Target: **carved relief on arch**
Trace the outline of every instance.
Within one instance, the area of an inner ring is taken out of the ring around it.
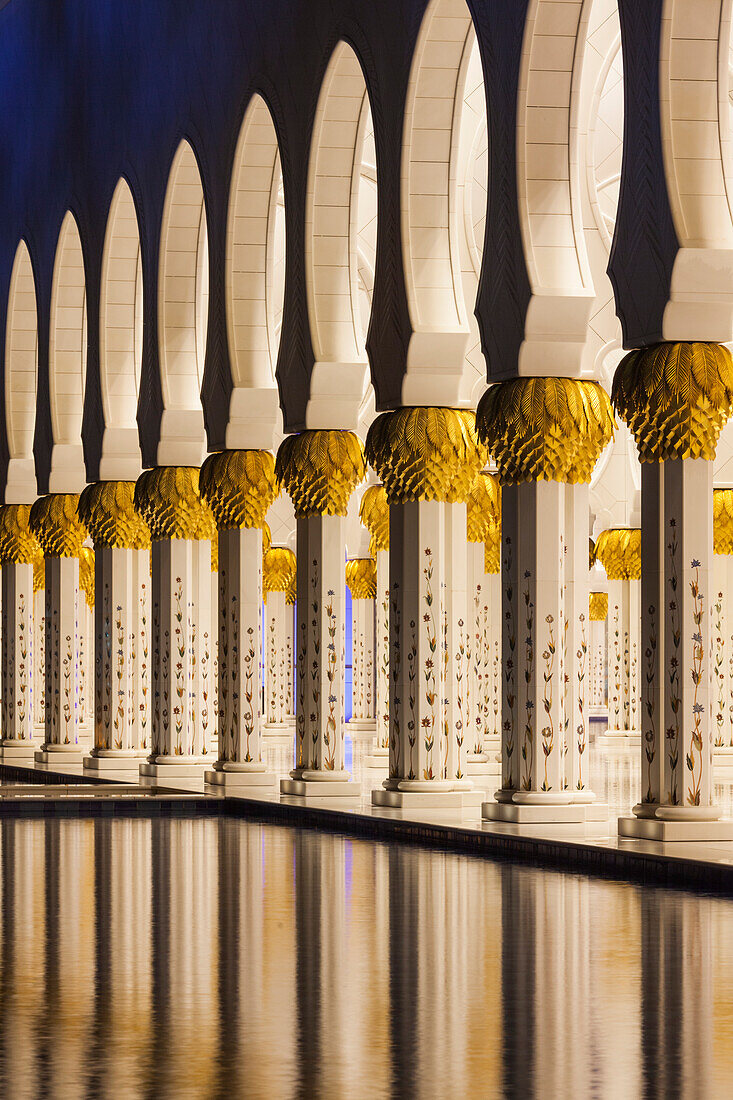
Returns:
[[[72,213],[68,210],[61,226],[54,264],[50,316],[49,343],[49,393],[52,441],[50,473],[48,487],[50,493],[79,493],[86,484],[81,433],[86,372],[87,337],[87,317],[85,267],[78,226]]]
[[[208,317],[209,277],[208,239],[204,196],[200,173],[192,147],[186,140],[182,140],[173,159],[167,188],[161,233],[158,281],[158,335],[160,372],[163,406],[156,460],[158,465],[200,465],[207,450],[200,393],[204,366]]]
[[[36,496],[36,481],[33,446],[38,385],[38,328],[35,280],[29,252],[25,241],[21,240],[17,249],[11,274],[6,325],[5,358],[5,422],[7,446],[7,465],[4,482],[4,504],[32,503]]]

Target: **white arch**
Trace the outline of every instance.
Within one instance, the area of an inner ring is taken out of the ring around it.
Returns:
[[[33,270],[26,242],[21,240],[17,248],[11,275],[6,326],[5,367],[5,399],[6,427],[9,457],[4,499],[6,504],[32,502],[37,494],[33,448],[37,395],[38,343],[37,305]]]
[[[125,179],[121,177],[113,195],[107,225],[103,258],[100,300],[100,376],[104,429],[99,476],[101,480],[133,480],[140,474],[141,460],[136,419],[142,355],[143,313],[143,283],[139,231],[133,196]]]
[[[665,172],[672,215],[680,247],[674,263],[670,299],[663,318],[664,339],[729,341],[733,333],[733,153],[731,145],[729,102],[732,0],[664,0],[660,48],[660,108]]]
[[[465,0],[432,0],[424,15],[413,58],[407,94],[402,153],[401,222],[406,288],[412,328],[401,398],[405,405],[440,404],[455,406],[465,402],[464,370],[470,332],[461,271],[460,229],[462,217],[459,178],[463,168],[460,138],[465,88],[474,38],[471,16]]]
[[[200,393],[203,373],[208,315],[209,271],[205,204],[200,174],[192,146],[183,139],[178,148],[171,168],[162,222],[158,286],[159,358],[163,407],[157,461],[159,465],[200,465],[205,453],[206,445]]]
[[[50,317],[49,360],[49,388],[52,434],[52,450],[49,492],[79,492],[86,484],[81,435],[86,367],[87,333],[86,295],[84,261],[78,226],[72,213],[67,211],[61,227],[54,265]]]
[[[358,253],[360,169],[366,133],[371,125],[366,83],[357,57],[352,48],[343,41],[337,44],[325,73],[314,122],[307,185],[305,255],[310,327],[315,356],[306,420],[307,427],[355,427],[368,383],[367,360],[359,284]]]
[[[279,344],[284,292],[284,209],[282,199],[282,176],[277,136],[269,109],[260,95],[254,95],[245,113],[236,150],[229,204],[227,234],[226,291],[228,336],[233,385],[226,436],[227,448],[273,448],[280,419],[275,373]]]

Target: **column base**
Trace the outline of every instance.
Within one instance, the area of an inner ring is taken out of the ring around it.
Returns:
[[[98,750],[94,750],[88,755],[83,757],[83,766],[85,771],[99,772],[129,770],[138,771],[140,761],[145,759],[145,753],[141,751],[129,750]]]
[[[725,745],[727,746],[713,746],[713,755],[714,763],[719,764],[725,767],[729,766],[733,766],[733,746]]]
[[[34,755],[37,743],[32,740],[25,740],[5,739],[0,745],[0,759],[11,761],[14,760],[30,760]]]
[[[210,762],[206,759],[197,757],[165,757],[157,756],[139,764],[139,776],[144,777],[163,777],[170,779],[177,777],[185,778],[190,777],[202,777]]]
[[[215,770],[207,770],[204,774],[204,782],[208,785],[225,789],[230,788],[238,790],[250,788],[273,788],[277,780],[275,773],[265,771],[263,766],[263,770],[225,770],[215,765]]]
[[[83,756],[87,754],[89,746],[85,744],[68,745],[61,745],[50,743],[45,743],[33,752],[33,758],[36,763],[81,763]]]
[[[733,820],[685,820],[679,819],[673,820],[656,817],[633,817],[618,817],[618,832],[619,838],[657,841],[670,843],[677,842],[702,842],[733,841]]]
[[[321,799],[335,797],[359,797],[361,792],[361,784],[351,779],[350,773],[345,771],[337,772],[324,772],[307,769],[296,769],[291,773],[291,778],[280,780],[280,791],[281,795],[295,796],[308,799]]]
[[[375,746],[373,745],[370,753],[363,758],[363,766],[369,768],[383,770],[388,768],[389,764],[389,750],[387,747]]]
[[[639,748],[641,735],[639,730],[628,730],[606,729],[603,733],[598,735],[598,740],[608,747],[631,748]]]
[[[482,806],[482,816],[483,820],[516,824],[586,823],[608,821],[609,809],[606,804],[596,802],[593,791],[566,792],[557,794],[530,791],[522,792],[501,789],[494,794],[495,802],[485,802]]]
[[[353,735],[374,737],[376,732],[376,719],[372,718],[351,718],[345,725],[346,731]]]
[[[274,737],[293,736],[295,729],[295,720],[289,722],[277,723],[266,723],[262,725],[261,732],[262,736],[267,737]]]
[[[372,806],[376,808],[419,810],[479,810],[487,793],[481,790],[466,789],[462,790],[448,789],[434,791],[436,792],[392,789],[374,789],[372,793]]]

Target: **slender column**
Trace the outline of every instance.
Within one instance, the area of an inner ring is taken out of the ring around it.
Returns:
[[[79,591],[78,616],[79,658],[79,720],[80,730],[85,741],[91,740],[94,722],[94,667],[95,645],[94,610],[95,602],[95,558],[93,550],[83,546],[79,558]]]
[[[586,782],[590,773],[585,726],[585,673],[582,668],[587,592],[588,513],[586,491],[577,487],[589,482],[598,456],[614,432],[608,397],[598,384],[557,378],[521,378],[491,388],[483,398],[477,414],[480,435],[496,460],[502,485],[502,580],[504,596],[502,758],[502,788],[495,793],[496,804],[487,802],[482,810],[489,819],[519,822],[548,821],[582,821],[606,815],[607,809],[589,806],[594,797]]]
[[[714,726],[714,756],[720,762],[729,763],[733,755],[733,489],[713,489],[713,515],[714,557],[713,562],[714,600],[711,607],[712,619],[713,667],[714,695],[713,704]]]
[[[266,721],[263,731],[266,735],[294,734],[294,704],[293,693],[294,665],[293,650],[294,600],[290,600],[291,591],[296,579],[296,556],[290,549],[283,547],[271,547],[263,557],[263,585],[265,597],[265,687]]]
[[[641,620],[641,606],[638,580],[641,575],[641,556],[642,534],[639,529],[617,528],[601,532],[596,543],[596,556],[604,566],[608,580],[608,653],[609,715],[607,736],[626,743],[631,735],[638,736],[641,722],[640,673],[639,657]],[[647,638],[652,627],[649,623],[644,631]],[[650,606],[659,607],[659,602],[652,599]]]
[[[351,559],[346,564],[345,578],[352,595],[352,716],[348,724],[350,732],[375,734],[376,728],[374,701],[375,623],[375,600],[377,593],[376,564],[372,558]]]
[[[479,800],[466,773],[470,628],[466,598],[466,500],[486,457],[476,438],[474,413],[438,408],[416,408],[380,415],[369,430],[367,456],[383,481],[390,506],[390,655],[391,659],[389,776],[382,791],[373,791],[373,804],[400,807],[410,805],[473,805]]]
[[[8,505],[0,508],[0,561],[2,568],[2,753],[4,760],[30,756],[34,748],[34,710],[36,689],[34,647],[34,592],[33,585],[34,563],[43,556],[39,544],[29,528],[30,505]]]
[[[219,754],[212,771],[206,771],[206,782],[219,786],[273,786],[276,777],[266,770],[262,757],[262,698],[261,694],[262,644],[262,582],[263,528],[266,513],[276,494],[273,456],[268,450],[230,450],[209,456],[201,470],[201,494],[212,510],[218,528],[218,596]]]
[[[608,718],[608,704],[606,684],[606,667],[607,663],[606,646],[606,622],[608,614],[609,600],[608,593],[595,591],[589,593],[589,670],[590,674],[589,691],[589,718]]]
[[[481,627],[483,632],[482,648],[483,658],[483,719],[484,748],[489,754],[491,762],[501,759],[502,668],[501,658],[502,642],[502,590],[500,569],[501,527],[495,531],[495,541],[485,544],[484,564],[485,572]]]
[[[209,757],[209,724],[211,720],[210,583],[211,540],[214,532],[214,518],[199,493],[199,470],[194,467],[158,467],[144,472],[135,485],[134,507],[150,527],[152,542],[151,648],[152,652],[152,716],[150,749],[147,761],[140,764],[140,776],[157,776],[163,774],[200,775]],[[201,614],[209,609],[208,619]]]
[[[492,646],[490,612],[490,578],[486,574],[486,567],[491,554],[489,547],[500,538],[501,516],[501,495],[498,479],[489,473],[480,473],[473,486],[467,502],[467,507],[468,655],[469,666],[467,707],[468,729],[467,771],[470,775],[485,774],[494,763],[485,750],[485,740],[492,719],[491,706],[492,670],[491,666]]]
[[[345,632],[344,521],[351,493],[365,475],[362,444],[352,431],[309,430],[286,438],[277,453],[276,474],[293,501],[297,525],[297,601],[296,624],[297,683],[296,704],[295,766],[290,779],[281,781],[281,793],[309,797],[328,797],[359,794],[359,788],[345,768],[344,711]]]
[[[130,481],[108,481],[89,485],[80,496],[79,513],[94,542],[93,574],[94,652],[94,747],[84,761],[84,768],[94,771],[129,767],[149,752],[149,639],[148,634],[150,589],[149,568],[150,531],[134,505],[135,483]]]
[[[389,506],[383,485],[376,485],[365,489],[360,506],[360,517],[370,534],[370,552],[376,563],[375,634],[375,705],[376,733],[371,754],[365,758],[366,765],[381,768],[388,767],[389,747],[389,706],[390,660],[389,611],[390,603],[389,560]]]
[[[78,495],[74,494],[52,494],[36,501],[30,511],[30,527],[45,553],[45,740],[40,750],[35,753],[36,762],[47,762],[57,754],[81,756],[84,748],[80,729],[79,695],[80,664],[79,659],[79,559],[86,531],[77,514]]]
[[[648,496],[655,491],[660,505],[642,509],[645,543],[656,541],[659,549],[650,551],[641,562],[645,572],[658,566],[661,585],[653,575],[645,579],[650,591],[660,592],[660,665],[664,738],[658,737],[659,789],[645,790],[646,771],[642,770],[642,801],[634,808],[635,818],[619,818],[619,834],[665,840],[733,839],[733,822],[719,821],[720,809],[715,803],[712,769],[714,732],[713,711],[713,464],[718,436],[730,413],[733,388],[733,361],[727,348],[709,343],[667,343],[629,353],[617,369],[613,389],[614,405],[635,436],[641,462],[659,465],[659,474],[642,485]]]
[[[34,740],[43,739],[45,728],[45,564],[42,552],[39,547],[39,556],[34,563],[33,574],[33,702]]]

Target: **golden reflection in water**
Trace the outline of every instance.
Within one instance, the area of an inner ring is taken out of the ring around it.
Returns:
[[[229,820],[172,820],[0,822],[0,1095],[13,1098],[254,1097],[649,1097],[729,1095],[733,1054],[733,907],[726,901],[611,883],[453,856]]]

